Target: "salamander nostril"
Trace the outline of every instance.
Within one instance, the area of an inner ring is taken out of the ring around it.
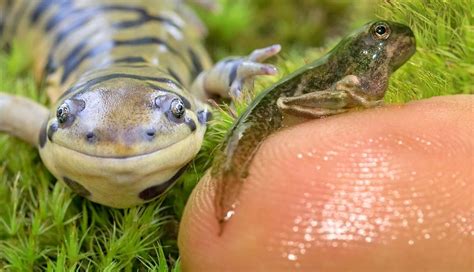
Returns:
[[[155,136],[156,135],[156,131],[153,129],[149,129],[146,131],[146,135],[151,138]]]
[[[88,142],[93,142],[95,139],[95,134],[93,132],[89,132],[86,134],[86,138]]]

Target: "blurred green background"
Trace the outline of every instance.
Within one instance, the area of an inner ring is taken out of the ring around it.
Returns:
[[[360,1],[334,0],[296,0],[292,1],[278,0],[220,0],[220,9],[214,12],[209,12],[199,7],[195,8],[209,29],[209,35],[206,41],[207,47],[215,60],[230,55],[240,55],[249,53],[253,49],[267,46],[274,43],[280,43],[286,52],[305,49],[309,47],[316,47],[324,45],[327,40],[338,37],[346,33],[353,27],[364,23],[369,19],[374,17],[374,11],[377,1],[364,0]]]

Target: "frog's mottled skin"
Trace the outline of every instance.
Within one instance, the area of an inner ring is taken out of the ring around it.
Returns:
[[[27,99],[0,93],[0,131],[6,131],[38,146],[42,160],[55,177],[63,181],[79,194],[93,201],[113,207],[129,207],[155,198],[172,185],[199,150],[210,114],[204,99],[209,95],[229,96],[229,92],[237,96],[246,80],[258,75],[275,74],[274,66],[258,63],[279,52],[279,45],[254,51],[250,56],[225,60],[213,66],[201,43],[205,30],[199,20],[180,0],[163,0],[159,1],[143,0],[130,1],[122,0],[0,0],[0,28],[2,32],[2,41],[8,43],[14,40],[26,45],[34,59],[34,69],[37,79],[44,81],[52,107],[50,112],[45,107]]]
[[[242,182],[248,175],[248,169],[254,155],[260,145],[265,138],[285,125],[285,117],[291,115],[314,118],[341,113],[354,108],[366,108],[380,105],[388,85],[389,76],[415,53],[415,38],[409,27],[393,22],[379,21],[367,24],[349,36],[343,39],[335,48],[322,58],[298,70],[266,90],[257,97],[233,127],[229,134],[221,155],[217,158],[211,174],[218,183],[218,188],[216,196],[216,209],[218,219],[222,222],[228,220],[233,213]],[[382,36],[376,33],[376,27],[382,33],[381,25],[386,31]]]

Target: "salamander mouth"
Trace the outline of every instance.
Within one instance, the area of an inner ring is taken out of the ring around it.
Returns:
[[[60,146],[69,150],[82,154],[82,155],[94,158],[105,159],[115,159],[119,160],[134,159],[142,157],[144,157],[155,154],[161,151],[165,150],[181,143],[186,139],[192,137],[192,133],[186,137],[183,138],[176,142],[170,144],[150,151],[127,155],[119,156],[121,155],[114,156],[98,155],[80,151],[75,149],[70,148],[61,144],[57,144]]]
[[[80,153],[80,154],[96,158],[107,159],[127,159],[143,157],[157,153],[179,143],[180,142],[178,142],[150,151],[136,154],[119,156],[110,156],[96,155],[83,152],[72,149],[69,150],[71,150]],[[62,146],[66,148],[68,147]]]
[[[48,144],[39,149],[40,155],[45,165],[56,178],[61,179],[68,178],[82,183],[85,187],[91,191],[93,201],[115,207],[129,207],[129,204],[123,204],[120,195],[131,195],[132,200],[139,196],[132,190],[138,190],[142,185],[145,186],[143,182],[156,184],[166,176],[166,178],[180,169],[193,159],[198,152],[201,146],[200,140],[204,133],[190,135],[179,142],[143,153],[132,154],[129,156],[98,156],[76,151],[58,144]],[[135,206],[135,201],[131,203]],[[100,192],[99,196],[96,192]],[[137,199],[137,201],[144,201]]]
[[[168,188],[174,181],[167,183],[181,169],[191,161],[200,150],[206,129],[206,126],[196,122],[194,126],[188,125],[185,120],[180,126],[176,126],[172,123],[158,122],[163,119],[148,122],[149,126],[142,125],[142,119],[137,118],[132,124],[139,124],[135,126],[127,126],[122,123],[107,123],[107,126],[95,126],[96,122],[76,122],[76,126],[55,128],[56,119],[52,117],[40,131],[38,149],[42,160],[47,168],[57,179],[73,185],[72,181],[84,187],[88,192],[87,199],[112,207],[123,208],[139,204],[150,199],[150,195],[164,192],[156,188],[162,185]],[[189,119],[196,120],[196,116],[190,116]],[[89,120],[92,118],[84,118],[81,120]]]
[[[150,156],[175,146],[181,143],[186,141],[188,138],[193,137],[193,134],[189,134],[189,135],[175,142],[162,147],[145,152],[138,153],[134,154],[120,155],[113,156],[109,155],[99,155],[81,151],[73,148],[71,148],[63,144],[59,143],[52,143],[54,144],[68,150],[69,151],[77,153],[91,158],[104,159],[118,160],[137,159],[144,157]]]

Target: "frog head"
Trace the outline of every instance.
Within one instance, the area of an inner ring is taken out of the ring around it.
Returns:
[[[394,22],[381,20],[368,23],[343,40],[336,49],[338,58],[344,63],[339,66],[345,68],[342,73],[355,75],[368,84],[367,90],[371,93],[367,95],[374,99],[382,99],[387,86],[389,76],[410,58],[416,52],[416,44],[414,35],[412,31],[408,26]]]
[[[194,157],[199,150],[205,130],[205,123],[200,116],[207,110],[205,105],[193,99],[180,84],[165,75],[157,75],[155,70],[155,76],[128,76],[122,73],[119,77],[95,75],[80,81],[72,87],[73,91],[61,99],[54,107],[50,118],[44,127],[45,141],[40,149],[43,160],[54,175],[72,187],[80,188],[89,199],[112,207],[126,207],[141,203],[151,198],[150,189],[160,185],[162,191],[171,185],[176,173]]]

